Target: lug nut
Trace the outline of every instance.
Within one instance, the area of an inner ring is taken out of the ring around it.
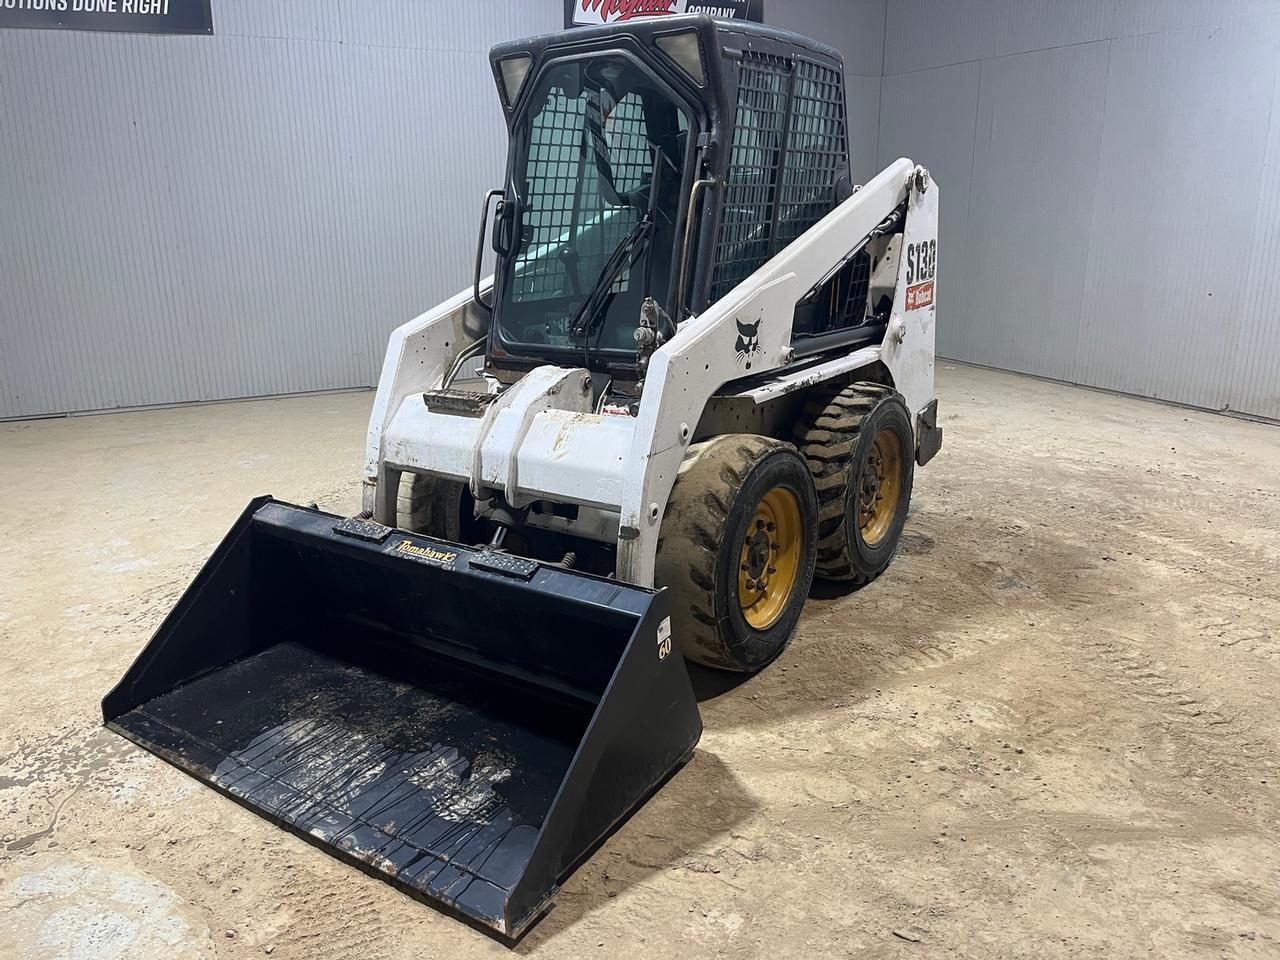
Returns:
[[[757,584],[754,579],[746,579],[746,586],[748,590],[752,590],[756,589]]]
[[[771,575],[777,572],[776,566],[769,566],[767,569],[767,573]]]

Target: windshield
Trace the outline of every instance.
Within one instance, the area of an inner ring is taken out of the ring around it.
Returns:
[[[675,245],[675,223],[682,189],[689,120],[675,102],[639,67],[620,56],[553,64],[532,93],[529,119],[519,128],[513,188],[518,200],[518,241],[507,260],[497,319],[504,342],[518,352],[538,353],[540,347],[636,351],[633,335],[645,295],[667,307]],[[605,269],[617,274],[612,284],[597,290]]]

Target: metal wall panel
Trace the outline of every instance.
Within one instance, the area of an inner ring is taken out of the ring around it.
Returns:
[[[1186,3],[1030,0],[979,0],[936,11],[932,0],[909,0],[888,10],[879,161],[906,154],[933,168],[942,186],[939,348],[941,355],[1165,399],[1280,418],[1280,334],[1275,320],[1280,282],[1280,0],[1190,0]],[[941,13],[940,29],[958,33],[954,46],[912,31],[914,21],[933,12]],[[975,61],[941,68],[932,64],[974,56]],[[975,72],[979,91],[976,111],[971,98]]]
[[[1200,26],[1217,26],[1232,20],[1276,13],[1280,8],[1276,0],[1171,0],[1124,0],[1117,5],[1114,36],[1130,36]]]
[[[853,183],[865,183],[883,168],[877,162],[881,97],[881,78],[846,73],[845,78],[849,133],[850,166]]]
[[[967,322],[947,335],[964,356],[979,350],[994,365],[1051,376],[1081,312],[1106,85],[1107,51],[1105,44],[1083,44],[993,60],[982,64],[964,264],[970,275],[958,307]]]
[[[1106,39],[1114,36],[1117,13],[1121,7],[1130,4],[1131,0],[1035,0],[998,0],[989,26],[991,33],[990,56],[998,57],[1036,50]],[[1169,0],[1160,0],[1167,5]]]
[[[1250,236],[1253,231],[1267,135],[1267,121],[1280,54],[1280,18],[1254,19],[1215,28],[1205,27],[1113,40],[1097,198],[1076,369],[1069,371],[1068,379],[1216,409],[1227,405],[1242,357],[1234,353],[1244,306]]]
[[[517,19],[527,20],[528,8],[532,8],[546,25],[535,32],[561,28],[563,24],[562,10],[549,9],[555,4],[539,0],[516,0],[461,3],[451,0],[362,0],[354,3],[346,0],[340,4],[340,18],[344,41],[373,46],[393,46],[432,50],[485,51],[495,43],[516,38],[528,29],[515,30],[514,23]]]
[[[957,345],[953,340],[962,328],[948,319],[967,314],[961,305],[968,300],[967,284],[972,275],[961,252],[966,248],[981,64],[971,62],[945,67],[884,77],[881,103],[879,169],[904,155],[926,165],[941,185],[939,219],[938,293],[943,309],[937,331],[937,350],[945,356],[958,356]]]
[[[1235,20],[1280,11],[1279,0],[895,0],[887,9],[884,44],[884,74],[889,75],[1055,47],[1198,26],[1216,26]]]
[[[340,0],[224,0],[214,0],[215,31],[219,35],[340,41],[344,39],[340,24]]]
[[[1271,115],[1261,183],[1250,244],[1246,290],[1235,349],[1238,365],[1232,378],[1232,390],[1229,401],[1233,409],[1261,412],[1280,419],[1280,264],[1280,121],[1280,74],[1278,70],[1272,97]]]
[[[447,3],[357,4],[214,0],[214,37],[166,37],[54,31],[0,30],[0,395],[0,418],[368,385],[374,383],[390,329],[470,282],[480,195],[502,178],[505,132],[485,54],[490,41],[512,31],[536,33],[560,26],[561,6],[509,0],[480,4],[478,32],[466,11]]]
[[[978,60],[990,56],[992,49],[992,29],[1003,0],[894,0],[887,9],[884,49],[884,74],[889,75]]]
[[[883,71],[884,37],[888,0],[844,0],[834,3],[829,0],[765,0],[765,20],[769,24],[820,40],[841,50],[845,57],[846,72],[854,75],[880,77]]]

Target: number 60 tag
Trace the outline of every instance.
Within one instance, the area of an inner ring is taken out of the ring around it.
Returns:
[[[658,656],[660,661],[665,660],[672,650],[671,631],[670,617],[666,617],[660,623],[657,630]]]

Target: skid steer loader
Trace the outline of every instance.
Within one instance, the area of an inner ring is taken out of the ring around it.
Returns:
[[[393,332],[369,423],[362,514],[345,518],[264,498],[252,502],[102,708],[108,726],[325,850],[504,937],[518,937],[544,912],[564,876],[691,755],[702,729],[684,658],[727,670],[755,671],[779,654],[792,634],[814,576],[863,584],[892,559],[908,509],[914,470],[940,448],[933,389],[937,190],[925,169],[900,159],[861,187],[850,183],[842,58],[826,45],[759,26],[683,16],[591,28],[500,45],[490,57],[511,140],[505,186],[486,197],[471,288]],[[481,279],[486,243],[496,253],[494,275]]]

